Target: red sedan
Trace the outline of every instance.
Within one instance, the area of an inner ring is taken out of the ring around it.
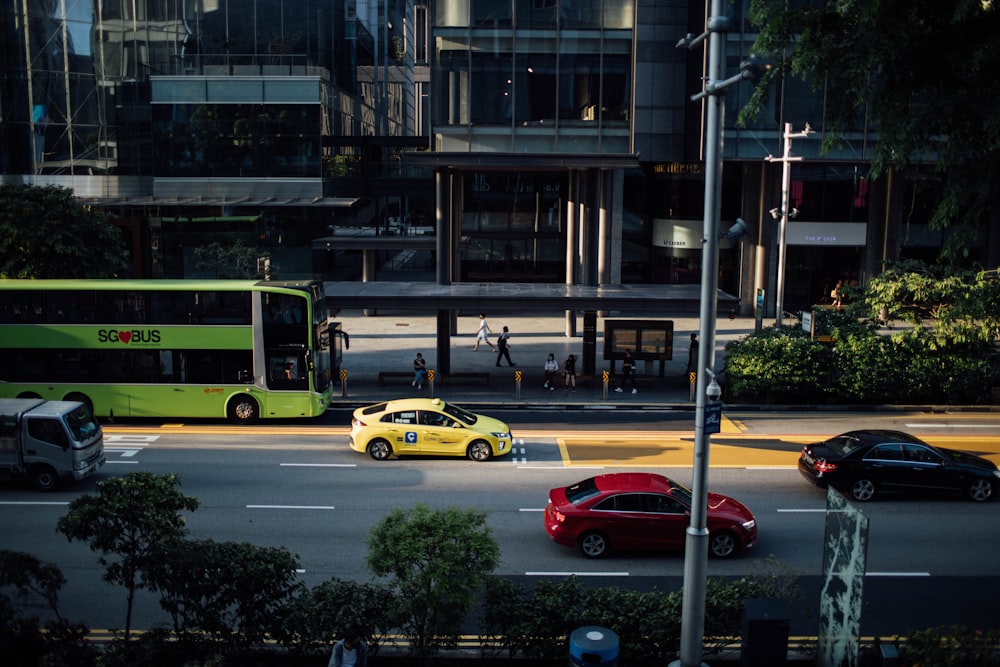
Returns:
[[[648,473],[617,473],[596,476],[570,486],[550,490],[544,518],[546,531],[556,543],[579,547],[584,556],[591,558],[603,557],[612,548],[620,550],[683,550],[690,521],[691,491],[661,475]],[[726,558],[750,548],[757,542],[757,528],[754,516],[742,503],[723,495],[708,493],[707,525],[709,532],[709,554],[719,558]]]

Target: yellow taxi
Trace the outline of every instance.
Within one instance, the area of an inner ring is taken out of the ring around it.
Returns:
[[[438,398],[410,398],[384,402],[356,409],[353,414],[350,447],[357,452],[366,452],[376,460],[385,460],[391,456],[422,455],[465,456],[474,461],[486,461],[495,456],[508,455],[512,446],[512,437],[508,425],[501,421],[487,416],[475,414]]]

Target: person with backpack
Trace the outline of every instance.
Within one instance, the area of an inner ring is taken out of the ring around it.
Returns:
[[[497,340],[497,357],[496,366],[501,367],[501,358],[506,358],[507,362],[510,367],[517,366],[511,359],[509,353],[509,340],[510,336],[508,326],[503,326],[501,333]]]

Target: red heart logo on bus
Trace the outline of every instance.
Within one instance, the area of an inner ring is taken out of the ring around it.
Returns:
[[[127,345],[130,341],[132,337],[132,333],[129,331],[123,331],[119,333],[118,337],[121,342]]]

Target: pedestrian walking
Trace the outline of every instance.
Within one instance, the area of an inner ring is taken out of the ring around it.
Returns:
[[[492,333],[484,314],[479,314],[479,325],[477,333],[475,346],[472,351],[478,351],[480,342],[485,342],[492,350],[496,349],[489,339],[487,334]]]
[[[626,383],[631,383],[631,394],[637,394],[634,367],[634,360],[630,349],[626,349],[622,369],[623,374],[621,382],[615,391],[619,393],[623,392]]]
[[[509,352],[510,345],[509,340],[510,336],[508,326],[502,326],[502,332],[497,340],[497,357],[496,366],[501,367],[501,358],[506,358],[507,362],[510,367],[517,366],[511,359]]]

